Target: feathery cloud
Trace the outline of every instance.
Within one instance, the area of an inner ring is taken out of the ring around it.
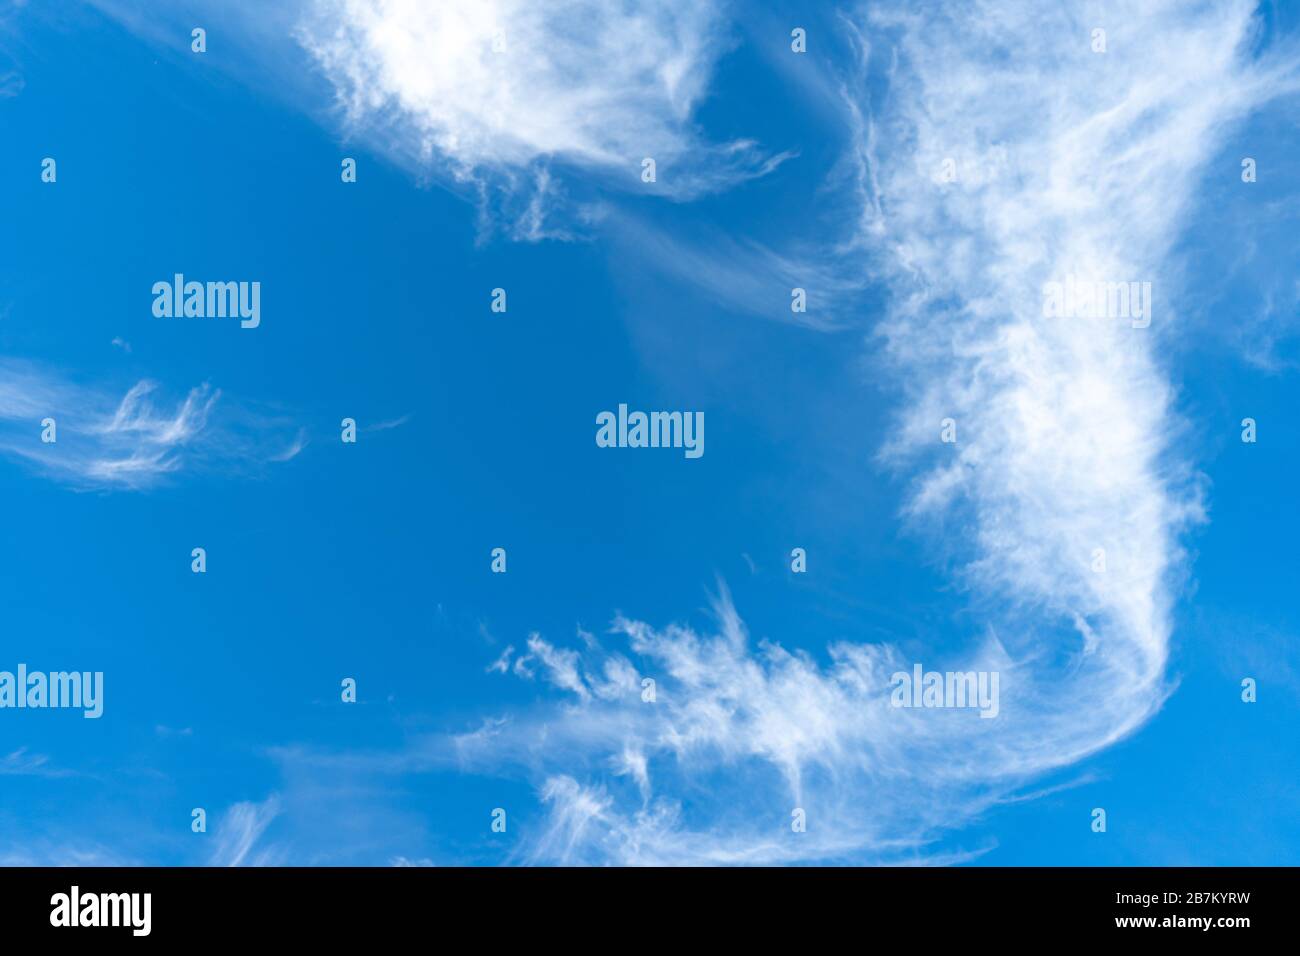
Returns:
[[[360,121],[395,113],[416,137],[420,153],[441,152],[461,175],[483,167],[525,166],[539,157],[561,156],[587,166],[624,167],[635,178],[643,155],[673,159],[700,145],[689,127],[690,112],[702,93],[721,39],[722,20],[716,3],[610,4],[579,0],[542,5],[516,0],[437,4],[392,0],[319,0],[305,18],[298,35],[335,83],[351,120]]]
[[[151,380],[139,380],[119,398],[106,387],[81,385],[35,363],[0,358],[0,454],[8,455],[75,487],[85,489],[144,489],[188,467],[245,467],[256,463],[291,458],[306,442],[301,432],[292,438],[287,421],[253,414],[232,405],[223,417],[218,404],[222,393],[206,383],[191,389],[183,398],[169,401],[160,397],[161,387]],[[54,419],[54,443],[41,441],[45,419]]]
[[[501,203],[515,239],[567,238],[568,228],[549,222],[555,210],[571,201],[551,164],[598,175],[605,186],[684,199],[765,174],[789,157],[767,155],[751,140],[707,143],[693,126],[692,113],[703,96],[715,61],[728,45],[721,5],[710,0],[610,4],[596,0],[567,0],[544,4],[513,0],[431,4],[406,0],[315,0],[304,12],[295,34],[333,84],[350,132],[410,166],[474,186],[481,200]],[[599,200],[576,199],[567,219],[599,216]],[[649,157],[657,164],[655,183],[642,182],[642,161]]]
[[[275,793],[260,803],[246,801],[235,804],[224,814],[213,837],[215,844],[208,865],[230,867],[246,865],[260,866],[278,863],[278,851],[274,847],[258,849],[258,844],[266,830],[280,812],[280,799]]]

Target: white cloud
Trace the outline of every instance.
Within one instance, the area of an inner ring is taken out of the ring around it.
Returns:
[[[294,457],[306,442],[302,432],[289,436],[289,424],[280,418],[258,415],[229,404],[224,417],[218,414],[221,392],[206,383],[191,389],[183,398],[170,400],[160,397],[160,385],[148,380],[138,381],[119,396],[106,387],[79,384],[35,363],[0,358],[0,454],[7,454],[77,488],[147,488],[186,468],[218,464],[233,468]],[[54,418],[56,442],[42,442],[42,420]]]
[[[138,861],[118,855],[115,851],[95,845],[82,842],[75,845],[53,843],[47,840],[39,840],[34,846],[0,850],[0,867],[122,867],[140,865]]]
[[[508,674],[511,664],[511,658],[514,652],[514,645],[508,645],[494,662],[486,668],[487,673],[498,672],[502,674]]]
[[[22,747],[0,758],[0,776],[25,776],[54,777],[71,776],[75,772],[68,770],[62,770],[50,765],[49,757],[43,754],[29,753],[27,747]]]
[[[652,268],[667,277],[690,286],[722,308],[744,315],[754,315],[825,332],[863,323],[862,302],[868,279],[857,261],[849,261],[817,244],[791,242],[789,250],[776,250],[746,237],[736,238],[721,230],[711,230],[696,238],[674,234],[627,215],[611,214],[607,220],[612,238],[622,246],[620,260],[634,264],[638,274]],[[792,311],[792,295],[795,288],[804,289],[804,312]]]
[[[170,727],[166,725],[159,724],[155,726],[155,733],[160,737],[166,738],[183,737],[189,737],[193,736],[193,729],[189,727],[179,728]]]
[[[528,676],[532,675],[531,664],[534,660],[538,661],[547,680],[560,689],[570,691],[585,699],[590,695],[585,683],[578,672],[579,655],[573,651],[556,648],[537,634],[529,635],[527,646],[530,653],[517,659],[514,666],[517,673]]]
[[[555,0],[545,3],[520,0],[297,0],[275,5],[233,5],[206,0],[182,0],[147,15],[129,0],[90,0],[169,56],[175,56],[175,35],[201,19],[226,40],[213,66],[244,82],[256,76],[261,90],[342,129],[345,139],[418,175],[451,186],[478,202],[482,234],[498,227],[516,240],[573,239],[605,217],[609,196],[623,191],[684,200],[765,175],[792,155],[766,151],[750,139],[707,140],[693,119],[720,58],[733,44],[724,0]],[[334,96],[333,111],[321,107],[321,75]],[[644,158],[656,161],[656,182],[641,181]]]
[[[965,651],[927,655],[926,668],[1001,672],[1001,716],[984,722],[968,712],[895,710],[888,705],[888,675],[913,663],[892,646],[843,643],[828,648],[829,666],[769,643],[753,650],[727,597],[717,602],[718,633],[621,621],[641,671],[660,681],[657,703],[593,694],[601,657],[566,664],[562,684],[577,694],[576,702],[461,739],[458,753],[471,765],[515,760],[532,774],[551,813],[549,830],[531,849],[539,861],[647,863],[760,863],[815,859],[937,862],[925,848],[944,829],[967,822],[1045,771],[1068,765],[1136,730],[1166,698],[1172,597],[1186,571],[1177,536],[1202,513],[1195,473],[1177,449],[1176,395],[1160,363],[1160,344],[1176,333],[1179,275],[1169,253],[1194,202],[1196,185],[1230,125],[1274,95],[1295,90],[1294,61],[1251,60],[1251,5],[1151,3],[1100,24],[1070,9],[1001,1],[978,4],[956,16],[877,4],[859,19],[863,75],[847,102],[858,164],[859,247],[883,263],[893,303],[879,330],[882,366],[905,384],[899,437],[883,454],[890,466],[920,470],[904,514],[917,530],[933,530],[988,629]],[[1043,285],[1067,279],[1153,282],[1157,312],[1149,329],[1127,321],[1044,318]],[[791,834],[788,815],[795,806],[808,811],[808,833]],[[873,106],[866,93],[868,66],[888,88]],[[1105,54],[1090,50],[1090,30],[1102,24],[1108,32]],[[938,442],[944,417],[958,421],[958,444]],[[959,179],[946,184],[938,174],[945,159],[954,159]],[[1092,568],[1097,548],[1106,550],[1106,572]]]
[[[408,413],[394,419],[386,420],[367,426],[362,430],[368,432],[390,430],[400,427],[410,421],[412,416]]]
[[[895,308],[881,330],[890,361],[910,385],[900,441],[887,451],[893,462],[923,464],[908,513],[970,539],[965,577],[982,597],[1014,603],[1023,626],[1011,648],[1022,655],[1064,651],[1079,659],[1064,690],[1099,702],[1082,721],[1047,705],[1044,739],[1057,747],[1073,719],[1073,755],[1129,733],[1160,704],[1169,642],[1171,589],[1182,572],[1177,531],[1201,513],[1194,477],[1176,450],[1175,394],[1159,361],[1161,343],[1176,333],[1179,274],[1168,256],[1194,200],[1196,185],[1229,126],[1281,90],[1294,90],[1294,75],[1250,60],[1251,4],[1152,3],[1103,22],[1064,6],[1045,14],[1035,4],[981,3],[959,18],[924,17],[875,6],[868,27],[900,32],[885,110],[872,120],[876,150],[863,161],[879,174],[868,229],[892,253]],[[1150,328],[1134,328],[1128,320],[1043,318],[1043,284],[1072,276],[1091,281],[1151,281],[1156,311]],[[958,421],[959,444],[937,445],[938,423],[947,416]],[[956,161],[957,182],[934,181],[946,158]],[[1091,28],[1107,29],[1106,53],[1091,50]],[[1092,569],[1094,549],[1105,549],[1106,572]],[[1069,622],[1078,633],[1073,648],[1059,628]]]
[[[454,752],[463,766],[475,770],[514,762],[530,770],[551,813],[547,830],[526,852],[535,862],[668,864],[775,863],[864,853],[881,862],[919,861],[935,828],[949,821],[959,794],[963,810],[990,805],[993,795],[977,758],[1002,745],[997,725],[968,711],[918,714],[890,707],[888,685],[890,674],[911,665],[887,646],[842,644],[829,648],[830,667],[766,641],[754,649],[725,591],[716,602],[717,634],[704,634],[680,625],[657,630],[643,623],[619,619],[614,630],[625,638],[640,667],[634,669],[622,655],[591,646],[584,654],[547,647],[551,680],[573,694],[576,703],[505,721],[456,739]],[[964,664],[970,668],[1012,670],[995,642]],[[811,820],[807,834],[790,832],[790,811],[803,807]],[[656,701],[641,698],[641,675],[656,678]],[[871,793],[870,814],[862,814],[861,795]]]
[[[289,445],[282,450],[271,454],[269,460],[276,462],[286,462],[291,460],[301,453],[308,443],[307,433],[305,429],[300,428]]]
[[[230,867],[246,865],[260,866],[275,865],[279,862],[279,851],[275,848],[258,848],[258,844],[266,830],[280,812],[280,801],[278,796],[273,794],[261,803],[241,802],[234,805],[224,814],[213,836],[214,845],[208,865]]]
[[[531,192],[515,230],[523,238],[546,236],[545,209],[557,187],[546,170],[533,165],[554,160],[608,174],[608,182],[641,189],[641,160],[654,157],[658,168],[654,192],[683,197],[767,171],[784,157],[766,157],[748,140],[711,145],[702,141],[690,121],[726,40],[721,5],[711,0],[609,3],[598,0],[564,0],[544,4],[521,0],[427,3],[420,0],[319,0],[309,6],[296,32],[335,87],[351,129],[379,139],[390,155],[443,169],[459,180],[481,180],[485,174],[503,174],[511,187]]]

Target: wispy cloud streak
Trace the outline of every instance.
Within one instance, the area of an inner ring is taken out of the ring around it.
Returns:
[[[141,489],[154,486],[186,468],[220,466],[239,469],[262,462],[292,458],[306,441],[281,418],[256,415],[231,406],[227,417],[220,414],[221,391],[205,383],[189,390],[183,398],[166,400],[158,383],[141,379],[117,397],[109,388],[79,384],[35,363],[0,358],[0,454],[8,455],[74,487],[90,489]],[[53,419],[53,442],[42,441],[46,419]]]
[[[223,816],[213,837],[215,844],[208,865],[225,867],[274,865],[280,860],[276,848],[259,848],[258,844],[266,830],[279,814],[281,810],[279,796],[273,795],[261,803],[243,802],[233,805]]]

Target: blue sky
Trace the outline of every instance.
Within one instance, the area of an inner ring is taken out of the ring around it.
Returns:
[[[1092,4],[1071,15],[991,2],[967,12],[704,3],[432,6],[361,2],[171,4],[168,12],[110,0],[79,8],[0,7],[0,481],[10,505],[0,529],[3,669],[103,671],[105,713],[0,709],[0,859],[7,863],[290,864],[748,863],[1295,864],[1300,858],[1297,440],[1297,27],[1294,4]],[[1074,273],[1154,285],[1151,327],[1042,318],[1042,283]],[[889,709],[889,676],[914,665],[1002,673],[1000,716]],[[152,315],[152,284],[174,275],[261,282],[261,324]],[[706,452],[596,447],[595,414],[616,407],[704,412]],[[40,442],[45,415],[59,421],[58,443]],[[793,287],[808,289],[808,312],[790,311]],[[192,548],[207,549],[207,573],[190,572]],[[1103,577],[1087,565],[1097,545],[1110,561]],[[793,547],[807,549],[808,572],[791,573]],[[507,574],[490,571],[494,547],[508,550]],[[1242,678],[1258,681],[1258,702],[1241,702]],[[356,158],[357,182],[341,182],[342,158]],[[938,441],[950,415],[959,441]]]

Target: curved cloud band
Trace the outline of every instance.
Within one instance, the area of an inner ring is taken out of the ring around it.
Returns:
[[[753,651],[726,594],[718,601],[718,634],[619,622],[639,663],[593,649],[581,658],[533,638],[522,673],[537,667],[578,698],[573,707],[462,738],[462,758],[494,760],[509,752],[538,775],[552,810],[552,829],[534,850],[536,860],[648,862],[767,862],[815,859],[930,860],[923,848],[941,828],[962,823],[1037,774],[1075,761],[1131,733],[1165,700],[1172,592],[1182,575],[1178,531],[1202,513],[1193,470],[1176,456],[1175,394],[1160,365],[1160,343],[1175,332],[1178,277],[1168,255],[1197,184],[1229,125],[1270,95],[1294,89],[1294,74],[1250,57],[1251,5],[1147,3],[1141,12],[1097,24],[1069,11],[1003,1],[948,15],[875,7],[853,25],[863,69],[847,111],[859,121],[864,239],[893,291],[894,306],[878,330],[890,364],[908,384],[900,439],[884,453],[889,464],[921,468],[905,513],[917,526],[941,532],[958,573],[988,621],[988,634],[954,669],[1000,672],[1001,717],[981,722],[968,712],[900,710],[889,705],[890,674],[911,667],[888,645],[831,646],[829,668],[770,644]],[[1102,298],[1064,309],[1054,295],[1095,288]],[[660,681],[653,706],[636,697],[643,672]],[[807,833],[791,833],[789,813],[806,813]],[[939,442],[944,418],[957,441]]]

